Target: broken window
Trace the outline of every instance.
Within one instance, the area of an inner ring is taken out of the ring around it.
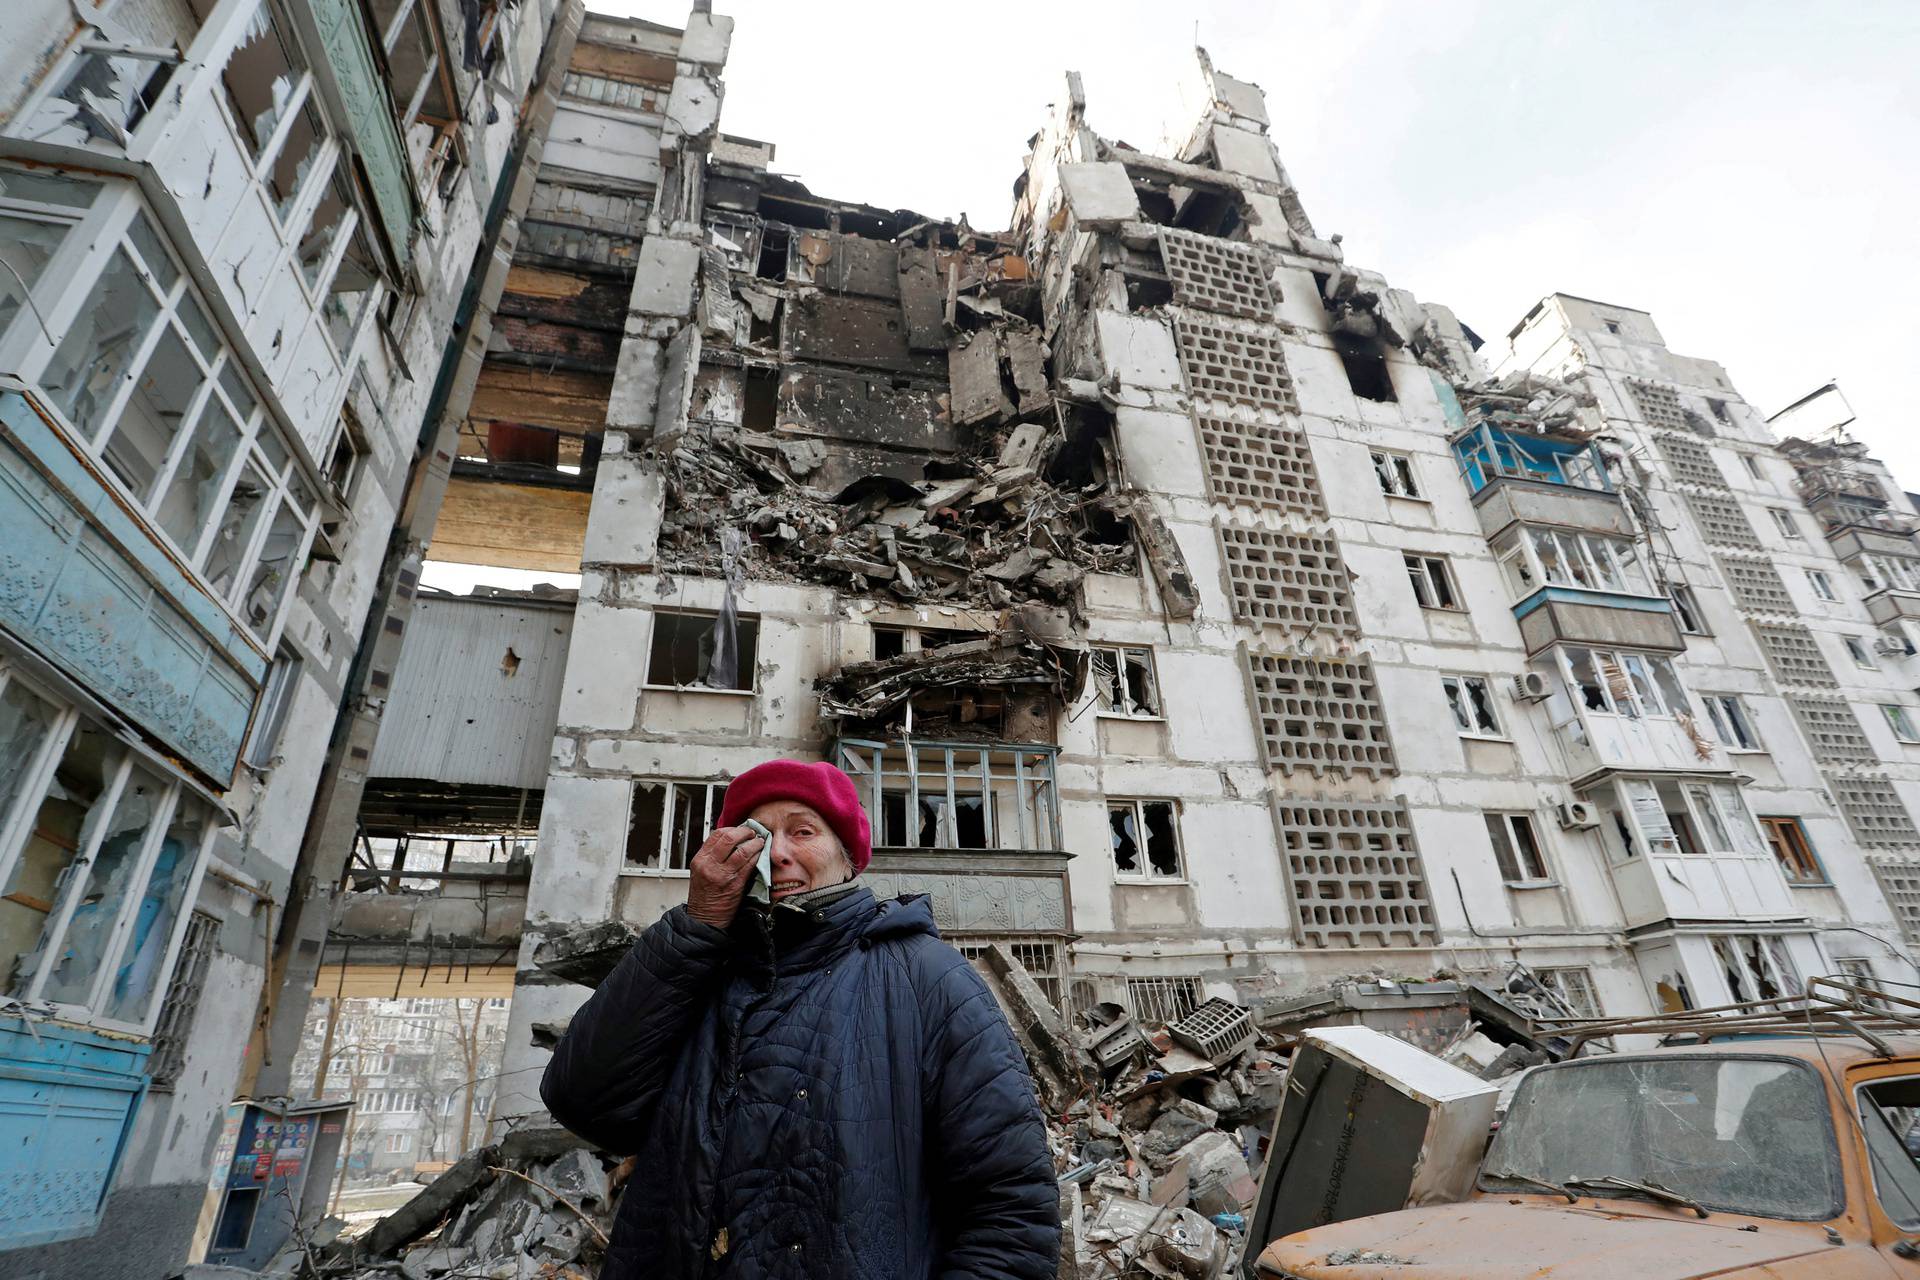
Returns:
[[[692,858],[717,825],[727,790],[726,782],[713,782],[641,779],[633,783],[624,864],[627,869],[686,871]]]
[[[1574,1017],[1598,1019],[1604,1015],[1596,994],[1589,968],[1576,966],[1572,967],[1540,968],[1532,971],[1535,980],[1558,1000]]]
[[[163,287],[122,245],[109,259],[78,315],[38,379],[48,396],[85,440],[98,441],[111,421],[111,412],[163,304],[156,293]]]
[[[1510,883],[1536,883],[1550,880],[1532,815],[1525,813],[1487,813],[1483,815],[1497,864],[1505,880]]]
[[[285,35],[272,4],[263,0],[248,21],[240,41],[222,71],[221,80],[246,149],[263,168],[271,163],[274,143],[283,122],[305,105],[312,80],[295,42]]]
[[[1422,609],[1458,610],[1462,607],[1458,601],[1450,571],[1445,557],[1418,555],[1406,552],[1404,559],[1417,601]]]
[[[335,270],[322,306],[323,314],[337,354],[345,362],[361,319],[376,290],[379,278],[378,267],[362,228],[355,227]]]
[[[21,766],[0,789],[0,937],[0,978],[12,998],[57,1003],[66,1016],[140,1031],[149,1023],[178,937],[186,897],[210,848],[212,814],[170,778],[145,766],[105,728],[85,722],[0,667],[0,743]]]
[[[1756,751],[1762,748],[1742,699],[1736,694],[1706,694],[1702,696],[1715,737],[1729,750]]]
[[[1798,818],[1783,816],[1760,816],[1759,821],[1766,841],[1785,877],[1795,883],[1825,883],[1827,878],[1812,849],[1803,825]]]
[[[1705,624],[1705,616],[1690,586],[1683,584],[1674,584],[1669,587],[1668,595],[1681,631],[1689,635],[1707,636],[1712,634]]]
[[[1093,646],[1090,650],[1092,683],[1100,714],[1139,718],[1157,718],[1162,714],[1151,648],[1141,647]]]
[[[1344,370],[1351,389],[1356,396],[1378,402],[1393,402],[1397,400],[1385,352],[1378,341],[1336,332],[1332,337],[1333,344]]]
[[[302,669],[302,659],[290,648],[283,646],[271,667],[256,706],[252,727],[243,755],[243,761],[253,769],[269,768],[277,754],[279,742]]]
[[[1503,737],[1495,708],[1488,677],[1464,675],[1442,675],[1441,682],[1459,733],[1469,737]]]
[[[729,630],[718,613],[655,611],[646,683],[658,687],[700,687],[749,691],[755,688],[758,619],[739,615]]]
[[[55,173],[0,168],[0,335],[28,303],[29,293],[70,231],[77,216],[89,206],[100,185]]]
[[[1176,880],[1184,878],[1184,867],[1177,830],[1175,801],[1170,800],[1133,800],[1109,803],[1108,808],[1112,855],[1117,879]]]
[[[841,739],[835,745],[835,763],[855,780],[880,847],[895,848],[952,848],[1018,850],[1056,850],[1062,847],[1052,749],[1000,745],[924,742],[886,744],[867,740]]]
[[[1372,450],[1369,455],[1376,478],[1383,493],[1392,496],[1410,498],[1425,498],[1417,481],[1413,460],[1410,455],[1383,450]]]
[[[1568,686],[1580,690],[1581,704],[1589,711],[1618,715],[1629,718],[1691,716],[1691,705],[1669,658],[1664,655],[1628,653],[1564,645],[1558,649]]]
[[[22,127],[21,134],[30,140],[82,147],[103,144],[101,150],[124,151],[136,130],[158,103],[180,60],[175,54],[136,50],[100,41],[85,41],[55,88],[41,101]]]

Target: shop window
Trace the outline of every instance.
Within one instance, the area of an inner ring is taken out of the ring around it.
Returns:
[[[686,871],[692,858],[717,825],[728,785],[723,782],[637,780],[633,783],[625,857],[626,869]]]
[[[1502,737],[1502,733],[1491,692],[1490,681],[1484,676],[1442,675],[1441,683],[1459,733],[1464,737]]]
[[[1526,813],[1485,813],[1483,817],[1502,877],[1509,883],[1539,883],[1550,879],[1533,816]]]
[[[757,618],[736,615],[730,627],[719,614],[707,613],[655,611],[646,683],[663,687],[699,687],[751,691],[755,685],[757,646]]]
[[[1804,828],[1798,817],[1763,816],[1758,819],[1769,847],[1786,878],[1794,883],[1825,883],[1827,878],[1812,849]]]
[[[1184,868],[1177,828],[1175,801],[1170,800],[1133,800],[1108,804],[1111,846],[1116,876],[1121,879],[1176,880],[1184,878]]]
[[[1159,718],[1162,713],[1152,649],[1143,647],[1123,647],[1094,645],[1090,650],[1092,680],[1099,714],[1135,718]]]

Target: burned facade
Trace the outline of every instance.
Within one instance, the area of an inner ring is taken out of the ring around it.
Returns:
[[[532,863],[499,1117],[532,1116],[544,1050],[604,958],[675,902],[731,776],[776,753],[833,760],[863,789],[876,837],[875,892],[928,892],[946,934],[971,954],[1006,942],[1055,1001],[1173,1018],[1214,994],[1257,1004],[1347,975],[1494,974],[1518,961],[1573,1011],[1611,1014],[1766,996],[1824,972],[1904,973],[1913,773],[1899,738],[1917,711],[1855,719],[1856,703],[1900,707],[1911,508],[1894,486],[1877,490],[1892,567],[1856,556],[1881,596],[1861,603],[1807,510],[1819,446],[1779,446],[1714,365],[1667,352],[1645,314],[1554,295],[1516,328],[1499,360],[1445,308],[1392,287],[1315,229],[1274,148],[1261,92],[1197,59],[1204,115],[1174,155],[1151,155],[1096,134],[1073,76],[1031,148],[1005,233],[818,195],[772,170],[773,146],[718,131],[728,20],[698,12],[684,33],[647,29],[673,68],[626,121],[648,135],[616,308],[593,286],[555,286],[541,324],[589,326],[605,413],[555,397],[551,414],[586,417],[569,542],[538,567],[581,573]],[[482,385],[519,376],[518,337],[496,344]]]

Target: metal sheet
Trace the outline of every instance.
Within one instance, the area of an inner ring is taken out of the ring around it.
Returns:
[[[395,674],[369,771],[371,778],[414,778],[456,783],[545,788],[573,620],[571,605],[551,605],[523,600],[422,596],[418,602]]]

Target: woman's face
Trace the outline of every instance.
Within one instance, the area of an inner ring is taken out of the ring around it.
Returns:
[[[771,864],[773,869],[772,898],[778,900],[791,895],[841,883],[852,877],[852,869],[839,840],[822,817],[810,807],[797,801],[775,800],[759,806],[748,816],[766,826],[772,834]]]

